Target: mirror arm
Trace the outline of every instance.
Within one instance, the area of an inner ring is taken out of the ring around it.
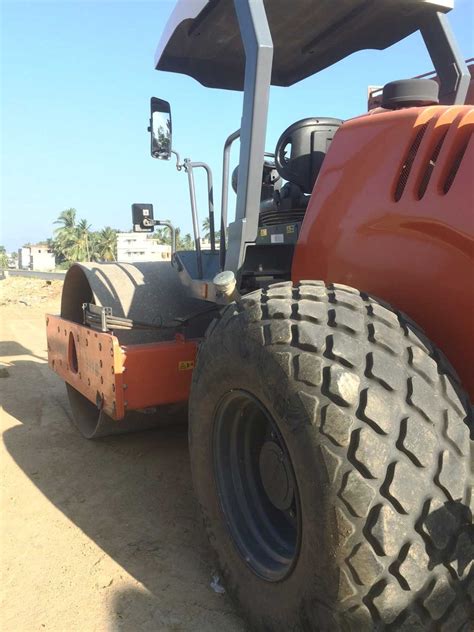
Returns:
[[[168,228],[169,228],[171,235],[171,255],[173,256],[176,252],[176,246],[177,248],[176,239],[176,230],[173,224],[170,222],[166,220],[157,220],[156,223],[157,226],[164,226]]]
[[[156,220],[147,218],[143,218],[143,226],[146,228],[152,228],[156,226],[164,226],[170,229],[171,236],[171,255],[174,255],[176,251],[176,230],[173,224],[167,220]]]
[[[178,152],[172,149],[170,153],[175,155],[176,157],[176,167],[177,171],[181,171],[183,169],[184,165],[181,161],[180,156]]]

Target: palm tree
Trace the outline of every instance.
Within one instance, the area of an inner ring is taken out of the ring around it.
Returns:
[[[207,217],[203,220],[202,225],[203,235],[203,239],[208,240],[210,239],[210,222],[209,217]]]
[[[77,255],[73,258],[77,261],[89,261],[91,260],[89,244],[89,238],[91,225],[89,225],[86,219],[81,219],[77,225],[75,230],[76,236],[75,242],[73,246],[73,252]]]
[[[56,233],[62,230],[67,229],[74,229],[76,225],[76,215],[77,211],[73,208],[69,208],[61,212],[58,218],[53,224],[61,224],[60,228],[56,229]]]
[[[55,235],[53,249],[58,259],[68,260],[72,260],[71,251],[76,240],[76,209],[70,208],[61,212],[58,218],[54,223],[61,225],[54,231]]]
[[[160,244],[171,245],[171,234],[169,229],[167,228],[158,228],[155,232],[153,236],[153,239],[157,241]]]
[[[117,252],[117,231],[107,226],[98,233],[93,233],[97,240],[95,245],[97,254],[101,260],[108,261],[115,261]]]
[[[91,252],[89,240],[91,235],[90,230],[91,227],[85,218],[76,223],[76,210],[72,207],[61,212],[58,218],[54,223],[60,225],[55,231],[54,251],[58,258],[68,261],[80,261],[91,260]]]
[[[203,237],[204,240],[210,241],[210,222],[209,217],[206,217],[203,221],[202,223]],[[215,239],[216,243],[218,243],[220,238],[220,231],[215,231]]]
[[[195,244],[193,239],[189,233],[188,233],[184,235],[184,237],[180,239],[180,249],[185,250],[194,250],[195,248]]]
[[[4,246],[0,246],[0,268],[8,268],[8,258],[5,247]]]

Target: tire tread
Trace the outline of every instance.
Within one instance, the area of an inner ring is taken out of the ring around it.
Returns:
[[[328,481],[326,493],[331,495],[335,510],[338,538],[336,557],[340,568],[339,599],[335,607],[341,629],[405,629],[447,629],[449,620],[460,621],[468,606],[465,580],[452,564],[459,534],[467,531],[470,516],[464,504],[469,498],[469,435],[466,421],[469,411],[459,387],[459,380],[445,358],[408,317],[373,297],[346,286],[304,281],[295,286],[286,281],[243,297],[240,303],[228,306],[199,353],[206,354],[206,345],[236,318],[242,320],[249,335],[260,340],[266,351],[274,355],[289,378],[298,382],[300,404],[307,413],[288,420],[294,433],[309,422],[317,433]],[[199,380],[199,369],[193,379]]]

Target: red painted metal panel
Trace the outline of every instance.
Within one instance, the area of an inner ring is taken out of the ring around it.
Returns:
[[[147,344],[121,346],[117,338],[111,333],[96,332],[88,327],[66,320],[58,316],[47,315],[48,362],[52,369],[63,379],[114,419],[122,419],[127,411],[184,401],[188,400],[198,341],[185,339],[181,336],[172,341]]]
[[[424,328],[427,334],[444,352],[455,367],[470,395],[474,399],[474,330],[473,326],[474,302],[474,108],[467,106],[434,106],[426,108],[409,108],[391,112],[376,111],[345,123],[336,134],[317,180],[303,224],[293,263],[292,280],[317,279],[346,284],[375,295],[403,311]]]
[[[197,349],[197,341],[186,341],[180,336],[175,341],[140,345],[130,345],[122,347],[122,356],[124,376],[125,396],[128,409],[137,409],[152,406],[186,401],[188,399]]]

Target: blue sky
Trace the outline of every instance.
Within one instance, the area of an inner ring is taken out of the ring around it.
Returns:
[[[107,225],[127,231],[131,224],[130,206],[134,202],[153,202],[156,218],[169,218],[186,232],[192,230],[186,176],[176,171],[173,164],[154,160],[149,155],[149,139],[146,131],[151,95],[171,101],[173,120],[173,146],[184,156],[210,163],[219,199],[222,147],[226,136],[240,126],[241,94],[207,89],[186,76],[154,71],[153,54],[164,25],[174,5],[174,0],[127,1],[75,1],[29,2],[0,0],[2,38],[1,61],[2,138],[0,243],[9,250],[53,235],[53,222],[63,209],[73,207],[97,229]],[[386,51],[363,51],[289,89],[272,88],[266,149],[272,150],[281,132],[295,120],[313,115],[347,118],[366,111],[366,87],[428,71],[433,67],[418,33]],[[474,0],[458,0],[449,17],[465,58],[474,56]],[[199,189],[201,219],[205,211],[202,185]]]

